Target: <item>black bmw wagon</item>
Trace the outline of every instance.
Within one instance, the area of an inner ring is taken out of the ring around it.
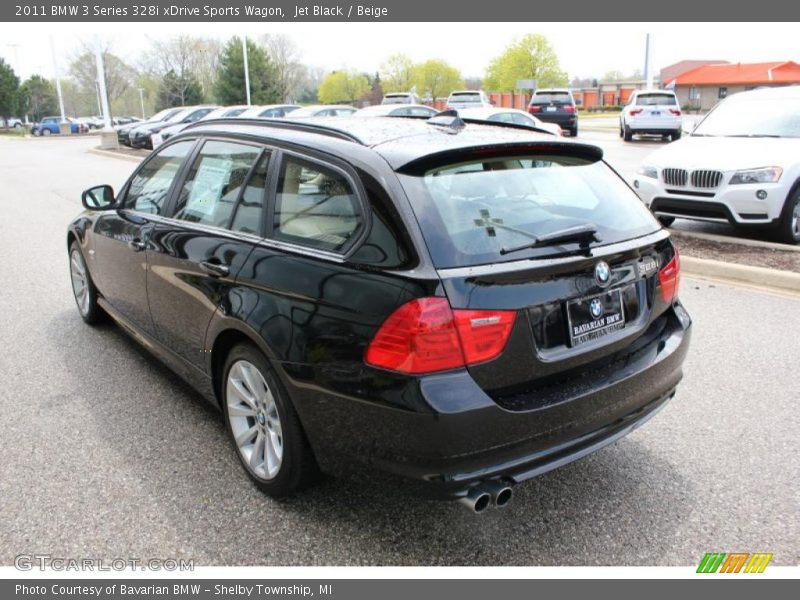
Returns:
[[[461,501],[475,511],[508,503],[513,485],[586,455],[620,438],[650,418],[675,394],[690,339],[690,319],[678,298],[679,258],[669,236],[603,158],[600,148],[508,125],[465,122],[452,112],[426,120],[407,118],[204,121],[190,126],[144,160],[117,194],[107,185],[83,192],[85,211],[68,226],[67,242],[73,290],[81,318],[91,324],[109,316],[221,410],[237,454],[247,474],[263,491],[275,496],[291,494],[322,473],[394,478],[407,489]]]

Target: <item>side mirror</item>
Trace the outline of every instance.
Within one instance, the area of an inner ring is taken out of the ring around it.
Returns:
[[[103,210],[115,207],[116,200],[113,189],[110,185],[102,185],[87,189],[83,192],[81,197],[83,206],[89,210]]]

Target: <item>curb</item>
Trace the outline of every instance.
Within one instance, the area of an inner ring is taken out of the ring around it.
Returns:
[[[101,156],[111,157],[112,158],[126,160],[138,163],[142,161],[144,157],[140,157],[128,155],[106,150],[104,150],[97,148],[90,148],[87,152]]]
[[[683,273],[687,276],[707,277],[733,283],[741,283],[791,292],[800,293],[800,273],[731,263],[709,259],[703,259],[682,255],[680,259]]]
[[[734,237],[680,229],[669,228],[670,234],[677,239],[681,237],[688,237],[730,245],[737,245],[762,248],[770,249],[778,251],[795,252],[800,252],[800,245],[792,245],[738,237]]]

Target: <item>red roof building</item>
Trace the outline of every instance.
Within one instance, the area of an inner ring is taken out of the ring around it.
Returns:
[[[682,106],[688,106],[695,109],[707,110],[711,108],[720,100],[734,93],[758,87],[800,84],[800,64],[790,61],[777,62],[704,64],[674,75],[669,81],[662,80],[662,84],[665,88],[674,89]]]

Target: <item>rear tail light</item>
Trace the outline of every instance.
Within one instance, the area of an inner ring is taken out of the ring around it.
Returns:
[[[658,272],[659,280],[661,287],[661,291],[662,297],[665,303],[670,304],[678,297],[679,284],[680,280],[680,261],[677,248],[675,248],[673,258]]]
[[[564,111],[568,113],[574,113],[577,111],[576,110],[575,106],[571,105],[564,105],[563,108]]]
[[[366,363],[376,367],[412,374],[422,374],[452,369],[490,360],[498,356],[505,346],[516,318],[516,311],[453,310],[445,298],[430,297],[415,299],[401,306],[383,323],[367,348],[365,359]]]
[[[528,112],[531,113],[537,113],[541,112],[541,106],[537,105],[530,105],[528,108]]]
[[[642,113],[643,111],[643,109],[632,109],[629,114],[631,115],[629,116],[635,116]]]
[[[674,109],[670,108],[669,111],[672,115],[676,116],[680,116],[681,114],[681,113],[680,109]]]

